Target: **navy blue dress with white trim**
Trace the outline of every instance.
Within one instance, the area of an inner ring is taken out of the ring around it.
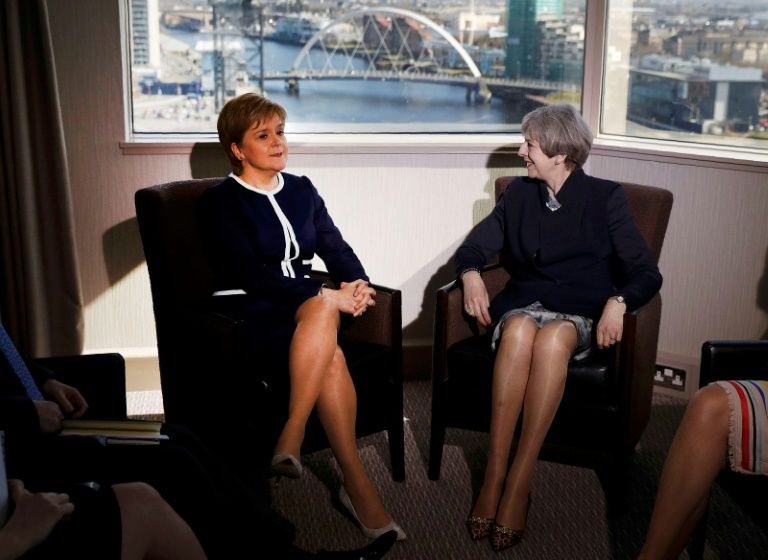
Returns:
[[[207,191],[200,200],[201,219],[216,277],[216,291],[212,301],[214,310],[246,319],[256,352],[285,354],[293,332],[295,312],[302,303],[319,292],[323,280],[310,277],[311,264],[316,253],[323,261],[335,283],[369,279],[360,261],[331,219],[323,200],[309,179],[286,173],[278,173],[278,186],[271,191],[256,189],[233,174]]]

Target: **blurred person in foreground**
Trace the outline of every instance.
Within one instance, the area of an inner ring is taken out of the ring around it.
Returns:
[[[89,486],[72,486],[73,494],[58,492],[30,492],[19,479],[10,479],[8,485],[11,501],[11,514],[5,525],[0,526],[0,560],[43,560],[65,558],[77,558],[83,560],[140,560],[158,558],[170,560],[204,560],[206,556],[201,545],[190,528],[153,488],[143,483],[125,483],[102,489]]]
[[[40,559],[74,557],[86,559],[133,558],[226,559],[240,557],[244,549],[255,557],[303,559],[372,560],[381,558],[393,545],[397,534],[387,531],[366,547],[357,550],[308,553],[292,545],[295,528],[229,470],[188,430],[164,423],[161,431],[169,438],[154,445],[105,444],[98,437],[60,436],[63,419],[83,417],[90,406],[78,389],[57,379],[55,373],[35,362],[24,360],[0,323],[0,435],[4,434],[0,466],[5,466],[11,482],[9,488],[16,509],[0,535],[0,558],[13,557],[32,547],[25,558]],[[58,555],[56,551],[68,551],[73,553]]]
[[[737,473],[768,476],[768,409],[766,403],[768,392],[768,380],[726,380],[714,382],[698,390],[689,403],[682,421],[675,435],[663,468],[657,496],[645,542],[639,556],[641,560],[676,559],[683,550],[707,507],[710,488],[718,473],[726,468]]]

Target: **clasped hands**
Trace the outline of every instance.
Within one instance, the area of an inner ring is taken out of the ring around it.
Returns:
[[[56,433],[60,431],[62,426],[62,420],[66,417],[79,418],[86,412],[88,405],[81,393],[75,388],[54,379],[48,379],[41,387],[43,394],[50,400],[33,401],[37,412],[41,431],[45,433]]]
[[[365,313],[369,307],[375,306],[376,291],[365,280],[359,279],[352,282],[341,282],[338,290],[334,290],[323,288],[322,294],[333,299],[341,312],[353,315],[354,317],[358,317]]]

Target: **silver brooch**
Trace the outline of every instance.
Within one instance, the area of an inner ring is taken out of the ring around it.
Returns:
[[[548,209],[553,212],[556,211],[561,208],[561,204],[554,196],[550,196],[548,200],[547,200],[545,204]]]

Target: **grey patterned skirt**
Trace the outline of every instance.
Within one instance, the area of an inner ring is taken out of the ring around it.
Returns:
[[[521,314],[526,315],[535,320],[539,328],[550,322],[557,320],[565,320],[570,322],[575,326],[577,333],[577,344],[573,358],[575,360],[581,360],[589,355],[591,348],[591,335],[593,319],[577,315],[568,314],[552,311],[544,307],[540,302],[537,301],[522,308],[511,309],[504,314],[497,323],[493,332],[492,339],[492,347],[494,350],[503,330],[503,326],[506,319],[513,315]]]

